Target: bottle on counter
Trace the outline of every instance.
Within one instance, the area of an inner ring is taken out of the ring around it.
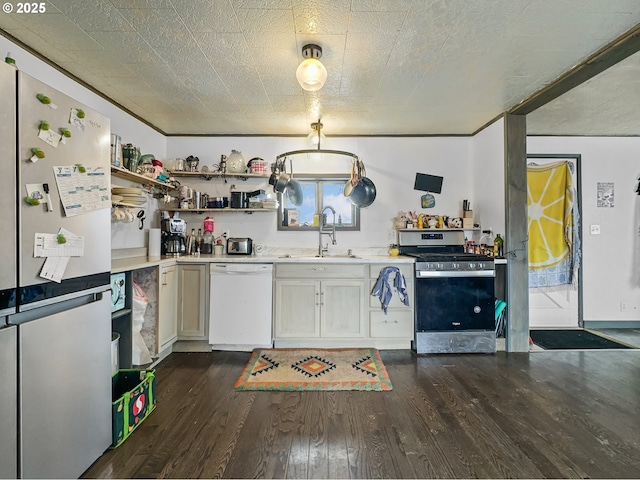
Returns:
[[[212,254],[213,252],[213,244],[214,238],[212,233],[207,231],[206,231],[203,236],[202,238],[201,251],[202,254]]]
[[[195,230],[193,227],[187,241],[187,254],[191,255],[195,253],[195,241],[196,237]]]
[[[478,253],[485,255],[492,256],[493,252],[493,240],[491,236],[492,229],[483,230],[479,241],[480,245],[480,252]],[[491,248],[488,246],[491,245]]]
[[[202,233],[202,229],[200,228],[199,227],[195,242],[195,252],[197,256],[201,253],[202,239],[203,241]]]
[[[501,234],[497,234],[495,239],[494,240],[494,257],[499,258],[503,258],[504,254],[504,241],[500,235]]]
[[[214,227],[214,222],[213,218],[208,216],[204,221],[204,233],[202,237],[201,250],[201,254],[213,254],[213,247],[214,239],[213,235]]]

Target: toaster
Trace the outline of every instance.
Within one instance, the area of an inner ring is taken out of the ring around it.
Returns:
[[[252,238],[227,238],[227,255],[252,255]]]

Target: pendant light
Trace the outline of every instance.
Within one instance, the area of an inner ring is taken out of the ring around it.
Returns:
[[[318,59],[322,57],[322,48],[315,44],[307,44],[302,49],[302,55],[305,59],[298,67],[296,71],[296,78],[303,89],[309,91],[316,91],[322,88],[327,78],[327,71],[323,64]]]
[[[334,150],[322,148],[322,145],[325,140],[325,136],[322,132],[323,124],[319,121],[311,124],[312,131],[306,138],[312,143],[313,148],[291,151],[280,154],[276,158],[276,164],[282,162],[288,158],[290,161],[300,156],[304,156],[308,159],[320,160],[326,157],[338,156],[347,157],[356,161],[358,161],[358,156],[355,154],[350,152],[338,150]]]
[[[307,137],[310,144],[320,150],[322,144],[325,140],[326,136],[322,132],[323,124],[319,121],[311,124],[312,130]]]

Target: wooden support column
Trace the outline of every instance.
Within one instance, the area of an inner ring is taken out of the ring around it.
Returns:
[[[526,136],[526,115],[505,114],[504,125],[505,149],[505,204],[506,220],[505,255],[508,260],[507,269],[507,319],[506,352],[529,352],[529,311],[528,288],[528,256],[527,239],[528,233],[527,210]]]

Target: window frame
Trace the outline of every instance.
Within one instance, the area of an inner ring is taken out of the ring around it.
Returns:
[[[321,183],[325,181],[333,183],[343,181],[345,184],[351,177],[349,173],[339,174],[313,173],[296,173],[294,178],[299,181],[307,182],[312,181],[316,183]],[[277,192],[278,205],[276,222],[278,231],[317,231],[319,226],[299,224],[301,225],[291,227],[283,225],[284,215],[284,193]],[[352,204],[352,211],[353,225],[347,225],[335,224],[336,231],[360,231],[360,208]],[[322,204],[322,196],[321,189],[316,188],[316,199],[315,197],[316,213],[326,207]],[[329,210],[327,213],[327,225],[331,225],[332,216]]]

